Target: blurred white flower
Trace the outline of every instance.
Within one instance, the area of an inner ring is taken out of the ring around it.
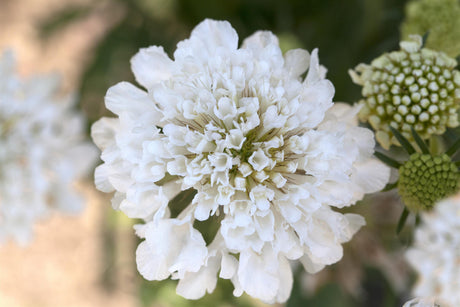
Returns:
[[[438,300],[436,298],[430,297],[428,297],[423,298],[415,298],[407,302],[402,306],[405,307],[448,307],[448,305],[442,304],[440,304]]]
[[[74,181],[90,170],[97,157],[97,150],[91,143],[85,142],[83,117],[71,108],[72,101],[71,97],[61,98],[57,95],[59,82],[57,76],[38,76],[28,79],[22,79],[16,75],[14,58],[12,52],[5,52],[0,59],[0,242],[12,238],[21,244],[25,244],[30,240],[34,223],[38,220],[45,217],[52,211],[58,210],[71,213],[78,212],[82,206],[82,201],[74,189]]]
[[[413,292],[414,296],[430,296],[437,297],[450,306],[460,306],[460,198],[460,194],[442,201],[435,205],[432,211],[421,213],[422,224],[415,230],[415,239],[413,247],[407,251],[406,256],[408,261],[418,274],[418,280],[414,287]]]
[[[314,273],[342,258],[342,243],[347,242],[364,223],[364,218],[355,214],[342,214],[331,209],[352,205],[367,193],[381,190],[388,181],[389,169],[372,157],[374,146],[373,134],[370,130],[358,127],[355,117],[358,109],[342,104],[333,105],[334,86],[325,77],[325,69],[319,65],[317,49],[310,55],[307,51],[298,49],[282,54],[276,37],[270,32],[257,32],[245,40],[239,49],[237,34],[228,22],[205,20],[194,29],[190,38],[180,42],[172,60],[157,46],[141,49],[131,62],[136,79],[148,92],[123,81],[109,89],[106,96],[106,106],[119,118],[103,118],[92,126],[93,141],[102,149],[103,164],[95,170],[96,187],[105,192],[115,191],[113,206],[133,218],[143,218],[147,224],[136,226],[138,235],[145,239],[137,249],[137,262],[140,273],[148,280],[160,280],[171,276],[179,281],[177,292],[187,298],[196,299],[213,290],[219,277],[231,280],[235,287],[234,295],[245,293],[267,302],[285,302],[289,297],[293,280],[289,260],[300,260],[309,272]],[[212,242],[208,246],[194,225],[209,218],[221,225]],[[181,191],[186,191],[181,196],[192,200],[178,216],[171,216],[169,202]],[[308,70],[305,79],[300,78]]]

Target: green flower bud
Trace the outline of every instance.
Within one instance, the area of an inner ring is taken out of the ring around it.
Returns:
[[[406,17],[401,27],[402,38],[407,39],[410,35],[417,34],[422,35],[429,33],[425,46],[431,49],[442,51],[452,57],[457,57],[460,53],[460,4],[458,0],[417,0],[409,2],[406,6]]]
[[[452,161],[448,155],[444,154],[437,156],[426,154],[415,153],[410,156],[409,160],[402,165],[399,169],[398,191],[408,209],[414,212],[431,209],[436,202],[458,191],[460,176],[457,167]]]
[[[420,36],[412,36],[410,40],[399,43],[402,50],[384,54],[372,61],[371,65],[361,64],[349,72],[354,82],[362,86],[363,99],[358,102],[362,107],[359,114],[360,120],[369,122],[376,132],[376,138],[383,148],[388,149],[391,144],[400,145],[390,130],[390,126],[401,132],[409,141],[413,141],[411,126],[425,140],[432,135],[445,133],[446,127],[455,127],[459,125],[457,112],[460,107],[460,72],[455,69],[457,62],[443,53],[421,47],[422,41]]]

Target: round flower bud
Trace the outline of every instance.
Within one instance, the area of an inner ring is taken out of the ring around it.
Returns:
[[[408,140],[412,141],[411,127],[413,127],[424,140],[432,135],[445,133],[446,127],[455,127],[459,125],[457,112],[460,106],[460,72],[455,69],[457,62],[445,54],[421,47],[422,41],[420,36],[411,36],[411,40],[399,43],[402,50],[384,54],[373,61],[370,65],[360,64],[354,70],[350,70],[350,75],[355,83],[363,86],[362,91],[363,98],[358,102],[362,106],[358,117],[362,121],[369,122],[376,132],[376,138],[383,148],[388,149],[391,144],[400,145],[390,130],[390,126],[401,132]]]
[[[422,35],[429,33],[426,43],[426,47],[436,50],[442,51],[452,57],[457,57],[460,53],[460,3],[456,0],[419,0],[408,2],[405,9],[406,17],[401,27],[401,34],[404,39],[408,39],[409,35],[416,34]]]
[[[428,210],[433,207],[434,203],[454,193],[458,190],[460,176],[457,168],[448,155],[444,154],[437,156],[426,154],[415,153],[410,156],[409,160],[402,165],[399,169],[398,191],[408,209],[415,212],[419,211]]]

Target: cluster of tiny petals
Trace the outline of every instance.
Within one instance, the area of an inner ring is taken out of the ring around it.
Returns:
[[[354,82],[363,86],[362,92],[363,98],[359,103],[363,106],[359,114],[360,120],[369,122],[376,132],[377,141],[387,150],[391,144],[400,145],[390,130],[390,126],[401,132],[407,139],[412,140],[411,127],[415,129],[420,136],[425,139],[434,134],[442,134],[447,127],[455,127],[459,125],[457,112],[460,107],[460,72],[455,69],[457,62],[443,53],[421,47],[422,41],[420,36],[411,36],[411,40],[400,42],[401,50],[383,54],[369,65],[360,64],[350,73]]]
[[[429,154],[414,153],[399,169],[398,191],[402,198],[405,205],[412,211],[430,210],[436,202],[458,191],[460,176],[457,167],[448,155],[445,154],[437,156],[433,156]]]
[[[90,168],[97,158],[97,149],[84,139],[84,121],[82,115],[72,109],[73,98],[59,96],[59,78],[55,76],[38,75],[30,78],[21,78],[17,76],[14,57],[12,51],[6,51],[0,59],[0,243],[12,239],[22,245],[29,243],[31,239],[34,225],[52,212],[59,211],[70,213],[78,213],[84,202],[74,188],[75,181],[86,175]]]
[[[417,280],[412,291],[415,296],[436,298],[436,302],[443,307],[449,307],[460,306],[460,285],[458,277],[460,273],[458,264],[460,260],[460,194],[456,194],[437,203],[431,211],[420,213],[421,223],[415,231],[413,246],[406,253],[406,259],[417,274]]]
[[[200,193],[217,193],[216,204],[225,206],[236,200],[249,201],[261,210],[267,209],[276,192],[286,193],[285,188],[287,184],[300,183],[312,175],[307,174],[302,158],[308,146],[309,138],[304,129],[297,127],[298,121],[292,119],[298,111],[299,104],[286,101],[284,97],[275,97],[276,93],[257,93],[254,88],[234,95],[222,89],[222,97],[216,97],[213,110],[197,103],[193,108],[206,110],[183,119],[179,113],[171,123],[166,124],[163,129],[165,144],[173,144],[166,146],[173,159],[166,163],[166,169],[169,174],[183,177],[183,189],[193,187]],[[265,101],[265,94],[273,101]]]
[[[316,272],[342,258],[342,247],[365,222],[360,215],[335,213],[332,208],[352,205],[366,194],[379,190],[388,182],[389,169],[372,157],[374,142],[371,130],[358,127],[354,119],[358,110],[347,105],[331,103],[335,88],[325,77],[325,69],[319,65],[317,51],[292,50],[282,55],[276,36],[269,32],[256,32],[238,48],[238,36],[228,22],[205,20],[194,29],[190,38],[179,43],[172,61],[159,46],[142,49],[131,61],[136,80],[147,89],[147,93],[123,82],[109,89],[106,98],[106,106],[120,118],[116,119],[103,118],[92,127],[92,138],[102,150],[103,164],[96,169],[95,178],[97,187],[104,192],[116,191],[112,204],[132,218],[143,218],[146,224],[137,226],[137,234],[145,239],[137,249],[137,262],[140,273],[148,280],[171,278],[180,279],[176,292],[187,298],[198,298],[214,289],[218,277],[232,280],[236,296],[243,292],[267,302],[285,302],[292,286],[292,275],[288,260],[300,260],[309,272]],[[219,215],[219,229],[211,243],[206,244],[201,233],[193,227],[195,221],[207,220]],[[196,191],[188,206],[176,217],[171,217],[169,207],[175,204],[168,202],[181,192]],[[307,75],[303,81],[301,75],[308,70]]]

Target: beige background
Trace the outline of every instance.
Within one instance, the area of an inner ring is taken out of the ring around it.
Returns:
[[[117,223],[108,226],[107,223],[119,219],[110,208],[109,198],[95,191],[89,179],[79,186],[88,201],[82,215],[74,217],[57,214],[37,225],[34,240],[28,247],[19,247],[11,242],[0,247],[0,307],[38,307],[135,306],[137,293],[135,293],[135,269],[133,265],[134,249],[130,224]],[[20,74],[26,76],[37,73],[57,72],[62,75],[63,91],[68,92],[78,88],[77,82],[87,61],[91,60],[88,55],[107,30],[118,21],[123,11],[111,3],[101,0],[86,18],[63,29],[44,42],[38,38],[38,24],[63,8],[70,5],[85,6],[89,0],[0,0],[0,50],[13,49],[16,55]],[[108,263],[104,242],[108,227],[112,227],[111,239],[117,241],[116,259]],[[109,281],[102,278],[109,275]]]

